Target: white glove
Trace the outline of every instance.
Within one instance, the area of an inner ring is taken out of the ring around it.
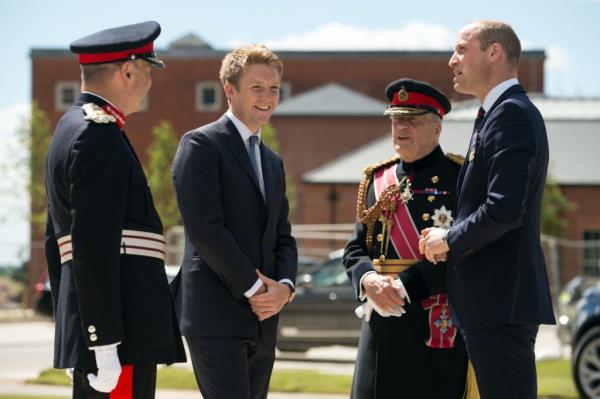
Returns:
[[[355,310],[355,313],[358,318],[362,318],[364,317],[367,322],[369,321],[373,310],[375,310],[380,316],[385,317],[389,317],[391,316],[400,317],[407,312],[404,307],[398,306],[393,312],[389,312],[385,311],[372,302],[367,298],[367,302],[358,306]],[[409,304],[410,300],[403,284],[399,278],[395,278],[393,282],[393,287],[398,290],[402,298],[406,299]]]
[[[121,371],[121,366],[117,351],[117,344],[110,345],[91,348],[95,353],[96,362],[98,370],[97,375],[89,373],[87,376],[90,386],[97,391],[107,393],[111,392],[117,385]]]

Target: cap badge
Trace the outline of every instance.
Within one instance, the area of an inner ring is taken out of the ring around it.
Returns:
[[[84,110],[85,115],[84,119],[97,123],[107,124],[109,123],[116,122],[116,118],[113,116],[108,114],[106,111],[96,104],[92,103],[88,103],[80,107]]]
[[[409,97],[409,93],[406,90],[405,86],[403,84],[400,88],[400,89],[398,92],[398,97],[399,101],[403,102],[407,101]]]

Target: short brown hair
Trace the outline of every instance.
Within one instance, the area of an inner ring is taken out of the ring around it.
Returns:
[[[119,62],[114,62],[94,64],[84,64],[80,65],[81,70],[82,82],[85,84],[91,84],[96,85],[105,83],[123,63],[128,61],[117,61]]]
[[[497,43],[501,45],[505,52],[507,59],[507,61],[511,66],[516,68],[518,66],[521,50],[520,40],[510,25],[499,21],[481,20],[475,22],[478,26],[478,38],[480,42],[480,50],[485,51],[492,43]]]
[[[229,83],[237,88],[239,81],[245,70],[247,64],[265,64],[275,68],[281,77],[283,70],[283,65],[276,54],[263,45],[255,44],[241,46],[234,49],[224,57],[219,74],[222,84]]]

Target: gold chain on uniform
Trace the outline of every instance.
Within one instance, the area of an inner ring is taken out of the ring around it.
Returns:
[[[359,185],[357,203],[357,218],[359,222],[367,226],[366,243],[368,250],[371,251],[373,233],[375,224],[383,213],[388,211],[392,212],[395,211],[396,203],[398,199],[402,184],[406,179],[406,177],[398,184],[391,185],[385,188],[373,206],[367,209],[366,205],[367,201],[369,183],[375,170],[390,165],[399,161],[400,159],[397,155],[391,158],[368,166],[363,169],[364,176]],[[385,233],[386,222],[385,217],[383,221],[382,233]],[[384,248],[382,242],[382,254]]]

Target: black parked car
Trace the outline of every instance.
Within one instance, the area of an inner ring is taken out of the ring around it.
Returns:
[[[600,283],[585,291],[581,299],[577,304],[575,308],[575,314],[572,327],[572,346],[573,350],[572,357],[572,371],[574,380],[577,388],[582,398],[596,399],[600,398]]]
[[[354,292],[342,263],[342,250],[332,252],[328,260],[311,268],[298,276],[295,300],[284,308],[280,317],[278,341],[278,348],[283,351],[305,351],[314,346],[346,345],[357,346],[360,334],[361,320],[355,316],[354,310],[359,304],[356,299]]]

